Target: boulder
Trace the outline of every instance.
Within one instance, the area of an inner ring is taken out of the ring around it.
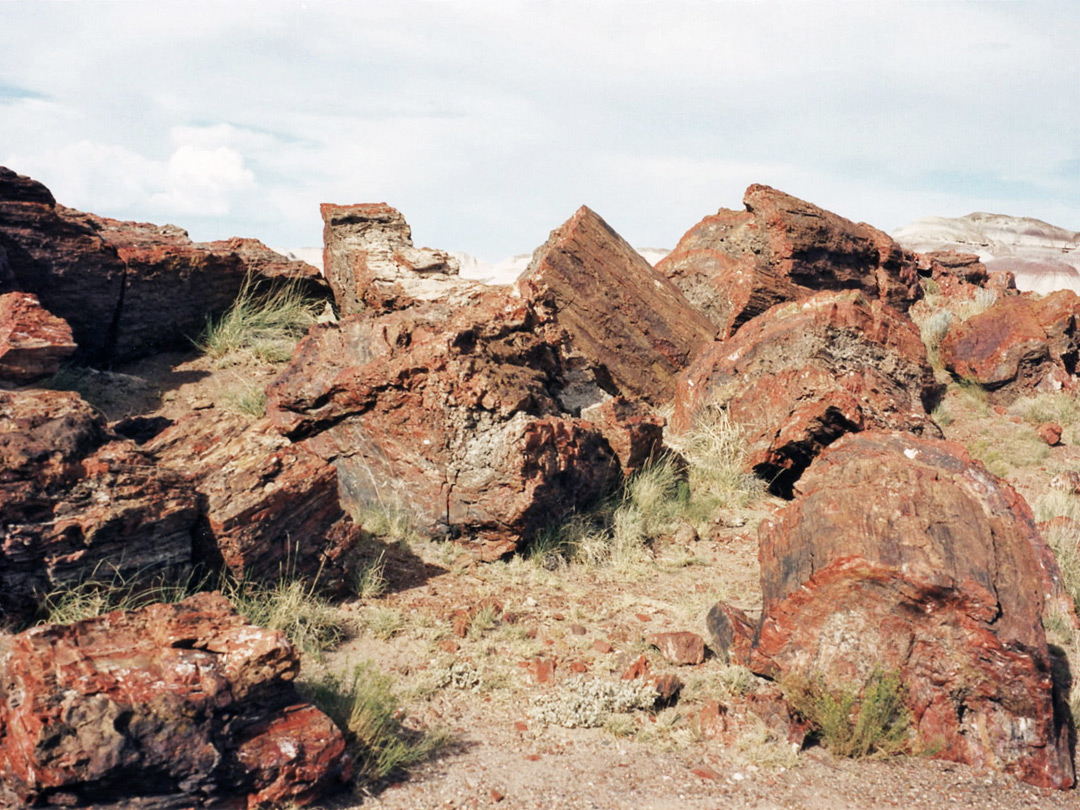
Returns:
[[[987,286],[990,280],[989,273],[977,254],[965,253],[949,250],[931,252],[924,254],[916,254],[920,274],[932,278],[938,285],[942,293],[948,295],[954,291],[969,285],[977,287]]]
[[[34,294],[48,311],[68,322],[78,345],[80,361],[103,364],[130,360],[169,349],[189,347],[211,317],[217,317],[230,307],[249,274],[269,269],[272,278],[297,277],[311,282],[313,268],[301,262],[270,261],[265,247],[249,239],[205,244],[192,242],[185,231],[175,226],[116,221],[60,206],[44,185],[0,166],[0,248],[6,253],[7,273],[0,271],[0,293],[17,291]]]
[[[746,323],[732,339],[714,342],[679,378],[671,427],[677,434],[690,430],[714,408],[724,408],[745,433],[748,467],[772,483],[775,492],[789,495],[792,484],[823,448],[846,433],[875,428],[903,430],[940,437],[940,432],[927,413],[939,391],[917,327],[893,308],[857,292],[823,292],[797,302],[778,305]]]
[[[10,638],[0,668],[0,805],[23,807],[38,804],[90,807],[115,806],[153,808],[303,805],[340,785],[351,774],[343,736],[330,719],[298,696],[292,682],[299,670],[299,657],[282,633],[248,625],[219,593],[201,593],[178,604],[156,604],[130,613],[119,611],[66,626],[44,625]]]
[[[264,419],[253,423],[239,415],[201,411],[191,414],[151,439],[144,447],[162,466],[182,474],[199,495],[203,514],[194,541],[194,559],[217,568],[222,565],[237,579],[272,584],[284,578],[305,580],[330,593],[343,593],[353,586],[361,530],[343,510],[338,499],[338,471],[302,444],[291,444]]]
[[[480,285],[460,278],[458,261],[444,251],[414,247],[410,228],[401,213],[385,203],[350,205],[327,204],[320,207],[324,225],[324,272],[341,314],[389,311],[406,307],[416,302],[445,299],[457,289],[470,290]]]
[[[566,415],[557,402],[562,370],[558,348],[539,334],[537,313],[529,303],[497,289],[477,289],[462,303],[429,302],[377,316],[356,315],[313,328],[299,346],[291,364],[268,390],[268,414],[282,433],[307,445],[337,468],[343,506],[350,510],[373,506],[402,506],[416,518],[422,531],[459,537],[486,558],[498,557],[572,509],[590,502],[619,478],[619,462],[600,430],[588,421]]]
[[[673,392],[675,375],[686,366],[695,353],[714,338],[717,330],[683,295],[676,286],[635,251],[597,214],[583,206],[537,250],[528,269],[515,284],[520,296],[550,309],[546,327],[556,329],[566,358],[580,357],[591,373],[584,372],[576,402],[567,403],[572,411],[593,403],[608,395],[620,395],[658,405],[668,402]]]
[[[720,330],[721,337],[728,337],[747,321],[779,303],[800,300],[820,290],[853,290],[883,301],[903,311],[921,296],[916,256],[903,250],[886,234],[864,223],[858,224],[767,186],[750,185],[744,196],[745,211],[720,210],[688,231],[673,251],[657,265]]]
[[[951,328],[941,343],[940,355],[947,369],[957,377],[975,382],[987,389],[993,404],[1007,405],[1020,396],[1039,391],[1076,390],[1075,374],[1080,344],[1076,319],[1080,311],[1080,297],[1070,290],[1061,290],[1041,298],[1026,293],[1000,298],[993,306]]]
[[[939,758],[1000,770],[1042,787],[1067,788],[1074,782],[1063,684],[1055,683],[1042,621],[1047,600],[1060,601],[1070,611],[1052,554],[1034,526],[1030,508],[1009,485],[991,475],[958,444],[905,434],[870,431],[843,437],[820,456],[797,484],[800,497],[759,530],[764,610],[750,664],[757,673],[789,683],[816,681],[831,689],[860,688],[877,672],[898,672],[921,745]]]
[[[199,513],[194,490],[178,475],[158,467],[151,457],[108,431],[102,418],[75,393],[33,390],[0,391],[0,510],[0,625],[29,621],[49,592],[87,580],[120,578],[129,583],[183,580],[191,571],[192,533]]]
[[[580,417],[593,423],[607,441],[618,459],[624,475],[632,475],[664,451],[663,434],[665,419],[655,413],[639,400],[630,400],[623,397],[615,397],[583,410]]]
[[[69,324],[42,308],[36,296],[24,293],[9,293],[0,296],[0,380],[22,384],[29,383],[56,373],[63,362],[71,356],[77,348]]]

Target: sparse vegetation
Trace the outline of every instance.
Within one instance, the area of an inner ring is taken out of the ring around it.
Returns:
[[[217,361],[220,366],[234,365],[253,359],[274,364],[288,362],[297,342],[315,321],[318,304],[304,295],[299,284],[292,282],[271,286],[258,283],[250,276],[245,281],[237,297],[228,311],[218,319],[209,322],[203,334],[196,342],[198,348]]]
[[[830,689],[820,677],[814,676],[806,680],[788,679],[782,686],[787,700],[811,725],[820,736],[821,740],[835,755],[859,759],[871,756],[891,756],[911,748],[911,715],[904,703],[904,690],[898,673],[874,670],[869,676],[861,692],[853,688]]]
[[[266,387],[258,382],[246,380],[238,380],[235,384],[222,390],[221,398],[223,406],[232,411],[257,418],[264,416],[266,412],[267,398]]]
[[[155,603],[171,603],[180,601],[200,589],[191,581],[177,584],[163,583],[151,585],[133,580],[126,580],[115,574],[107,577],[95,575],[83,581],[58,587],[45,596],[39,624],[67,624],[98,616],[117,610],[134,610]]]
[[[383,551],[372,561],[360,567],[356,577],[354,589],[355,594],[362,599],[367,600],[374,599],[384,594],[389,586],[385,576],[385,552]]]
[[[654,687],[641,681],[608,681],[580,676],[574,676],[564,681],[554,690],[536,695],[532,699],[529,713],[531,718],[540,723],[568,728],[584,728],[603,727],[611,714],[651,709],[656,703],[658,695]]]
[[[303,682],[299,685],[302,693],[330,717],[345,734],[349,753],[353,760],[357,786],[381,780],[409,766],[428,759],[449,745],[451,739],[445,732],[412,730],[403,724],[400,702],[392,690],[392,678],[378,672],[371,661],[354,666],[348,674],[328,673],[313,681]]]
[[[299,580],[283,580],[271,585],[246,582],[226,586],[224,592],[239,613],[253,624],[269,629],[282,631],[301,652],[318,657],[338,644],[345,635],[346,626],[341,614],[319,595],[314,587]]]

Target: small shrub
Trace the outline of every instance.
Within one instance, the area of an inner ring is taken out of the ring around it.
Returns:
[[[875,670],[868,678],[861,695],[854,689],[829,689],[820,678],[812,678],[808,681],[782,684],[787,701],[812,725],[831,752],[839,756],[858,758],[895,755],[910,747],[911,715],[904,703],[904,690],[898,674]]]
[[[484,672],[470,660],[461,659],[435,670],[432,674],[432,684],[436,689],[451,688],[473,691],[480,691],[484,685]]]
[[[300,691],[335,722],[345,735],[349,753],[353,760],[358,785],[383,779],[409,766],[428,759],[449,745],[449,736],[441,732],[421,732],[406,728],[402,721],[400,704],[392,689],[392,678],[378,672],[371,661],[355,666],[348,675],[329,673],[314,681],[299,684]]]
[[[991,288],[977,288],[971,298],[957,303],[953,308],[955,318],[961,322],[986,311],[998,301],[998,292]]]
[[[287,581],[283,580],[273,585],[264,585],[252,582],[247,582],[226,586],[223,590],[238,612],[254,625],[283,632],[299,651],[318,657],[338,644],[345,637],[346,625],[338,612],[318,594],[315,588],[298,580]]]
[[[615,682],[586,678],[580,675],[569,678],[552,691],[539,694],[532,699],[529,714],[536,722],[568,728],[591,728],[604,726],[611,714],[654,708],[659,695],[652,685],[639,681],[619,681]]]
[[[300,285],[294,282],[273,286],[261,286],[249,275],[229,310],[218,319],[209,322],[201,337],[196,342],[196,346],[224,366],[252,357],[267,363],[279,363],[289,361],[296,344],[310,326],[315,322],[318,304],[305,296]]]

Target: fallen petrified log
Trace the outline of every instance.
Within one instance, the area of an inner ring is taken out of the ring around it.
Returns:
[[[299,669],[299,657],[282,633],[249,626],[219,593],[202,593],[175,604],[158,604],[130,612],[119,611],[70,625],[43,625],[7,639],[0,663],[0,805],[15,807],[40,805],[137,807],[141,810],[174,810],[195,807],[253,807],[309,803],[347,779],[351,771],[341,732],[327,716],[298,696],[292,683]]]
[[[821,290],[853,290],[883,301],[902,311],[922,296],[916,255],[903,250],[886,234],[866,224],[858,224],[772,188],[756,184],[748,187],[744,196],[745,211],[721,210],[689,229],[672,252],[657,264],[657,268],[674,281],[690,302],[700,308],[720,330],[721,337],[727,337],[753,317],[782,302],[799,300]]]
[[[95,578],[110,580],[116,576],[132,585],[162,580],[183,581],[192,569],[192,532],[199,512],[194,490],[177,474],[159,467],[150,456],[108,431],[103,418],[75,393],[38,390],[0,391],[0,546],[0,623],[17,623],[30,619],[49,592]]]
[[[68,359],[77,349],[69,325],[43,308],[35,296],[27,293],[9,293],[0,296],[0,382],[29,383],[56,373],[64,360]]]
[[[778,305],[745,324],[732,338],[711,344],[679,377],[671,428],[678,433],[687,431],[712,408],[724,408],[746,434],[747,466],[769,482],[775,491],[785,494],[822,449],[846,433],[869,429],[893,429],[939,437],[941,432],[926,413],[940,391],[915,324],[895,310],[860,293],[827,291],[796,302]]]
[[[921,746],[936,757],[1000,770],[1042,787],[1064,788],[1073,785],[1068,712],[1063,696],[1067,685],[1055,682],[1042,622],[1047,603],[1071,612],[1072,602],[1063,594],[1055,560],[1034,526],[1029,507],[1009,485],[997,479],[956,444],[904,434],[872,431],[846,436],[824,451],[799,481],[797,499],[759,531],[764,610],[748,663],[756,672],[786,682],[818,682],[830,689],[860,688],[877,671],[897,671]],[[746,623],[729,609],[710,616],[715,630],[732,637],[730,653],[746,661]]]
[[[957,377],[975,382],[987,389],[995,404],[1008,404],[1019,396],[1039,391],[1075,390],[1076,384],[1074,376],[1080,351],[1080,332],[1077,321],[1080,314],[1080,297],[1070,290],[1060,290],[1042,298],[1027,294],[1003,297],[988,309],[951,328],[941,343],[940,353],[945,366]]]

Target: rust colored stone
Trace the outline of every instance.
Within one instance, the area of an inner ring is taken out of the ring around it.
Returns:
[[[721,338],[730,336],[746,322],[781,302],[797,301],[821,290],[854,290],[904,311],[921,296],[916,255],[904,251],[884,233],[863,223],[858,224],[772,188],[754,184],[747,189],[743,199],[745,211],[723,210],[707,217],[685,234],[674,250],[657,265],[657,269],[672,279],[694,305],[701,309],[720,330]]]
[[[798,483],[798,499],[759,532],[764,612],[750,666],[757,672],[777,679],[820,678],[831,687],[859,687],[874,670],[898,671],[919,737],[930,746],[940,746],[937,757],[1000,770],[1042,787],[1067,788],[1074,782],[1062,685],[1054,682],[1042,620],[1047,602],[1066,615],[1073,610],[1048,547],[1035,529],[1029,507],[1009,485],[995,478],[957,444],[896,433],[868,432],[846,436],[825,451]]]
[[[742,610],[718,601],[708,612],[706,622],[715,653],[725,663],[748,666],[756,635],[757,622],[752,622]]]
[[[153,605],[137,611],[116,612],[68,626],[45,625],[12,637],[0,668],[0,683],[7,699],[0,704],[0,802],[16,806],[50,802],[53,797],[83,806],[101,806],[128,801],[160,801],[162,806],[212,807],[238,801],[248,807],[294,802],[303,805],[340,786],[351,775],[343,736],[328,718],[298,696],[291,682],[299,670],[299,657],[281,633],[248,626],[220,594],[203,593],[173,605]]]
[[[77,348],[70,328],[66,322],[45,310],[35,296],[27,293],[9,293],[0,296],[0,379],[21,384],[29,383],[56,373],[63,362],[74,354]]]
[[[677,665],[694,665],[701,664],[705,657],[705,647],[703,638],[696,633],[685,631],[658,633],[650,635],[647,640],[649,644],[657,647],[662,655],[670,662]]]
[[[528,670],[538,685],[549,684],[553,682],[557,665],[554,659],[538,657],[528,663]]]
[[[1063,429],[1060,424],[1053,422],[1047,422],[1039,425],[1035,428],[1035,432],[1039,439],[1051,447],[1061,444]]]
[[[650,670],[650,666],[646,657],[642,655],[631,663],[624,671],[621,677],[622,680],[634,680],[646,678],[649,674]]]

